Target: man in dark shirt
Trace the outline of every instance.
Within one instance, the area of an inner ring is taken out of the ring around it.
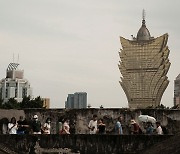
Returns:
[[[27,129],[29,126],[26,120],[24,120],[23,116],[20,116],[19,121],[17,121],[18,126],[17,133],[18,134],[23,134],[27,133]]]
[[[103,123],[103,119],[99,119],[99,121],[97,129],[97,134],[105,134],[105,129],[106,125]]]
[[[33,120],[31,126],[33,133],[34,134],[41,134],[41,124],[39,120],[38,121],[38,116],[36,115],[34,115]]]

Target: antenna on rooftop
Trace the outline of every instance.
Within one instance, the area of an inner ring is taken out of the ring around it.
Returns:
[[[142,17],[144,21],[145,19],[146,13],[144,9],[143,8]]]

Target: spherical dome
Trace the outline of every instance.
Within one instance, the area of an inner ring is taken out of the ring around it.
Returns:
[[[142,25],[137,34],[137,40],[139,41],[150,40],[151,37],[150,34],[149,30],[146,28],[145,21],[144,22],[143,20]]]

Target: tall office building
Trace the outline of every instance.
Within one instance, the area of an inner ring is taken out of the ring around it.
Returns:
[[[180,106],[180,74],[179,74],[174,81],[174,106],[178,106],[176,105]]]
[[[65,108],[74,108],[74,94],[68,94],[67,101],[65,103]]]
[[[143,10],[143,16],[142,25],[137,34],[137,38],[132,36],[132,40],[130,40],[120,37],[120,41],[122,46],[122,48],[119,54],[121,60],[119,66],[120,71],[122,75],[120,83],[127,97],[129,106],[131,108],[144,108],[150,106],[156,106],[160,105],[161,98],[169,82],[168,78],[166,75],[170,67],[170,63],[168,57],[170,51],[166,45],[168,40],[168,33],[156,38],[151,37],[150,33],[146,26],[145,19],[145,14]]]
[[[65,108],[69,108],[74,109],[72,108],[78,109],[83,108],[87,108],[87,93],[85,92],[77,92],[73,94],[68,94],[67,101],[65,103]]]
[[[28,96],[32,97],[32,88],[30,86],[30,82],[29,84],[28,80],[24,79],[24,71],[17,68],[19,64],[15,63],[10,63],[8,66],[6,73],[6,78],[0,80],[0,98],[4,100],[4,102],[7,102],[10,98],[14,98],[18,101],[16,102],[21,102],[23,98],[23,97]]]

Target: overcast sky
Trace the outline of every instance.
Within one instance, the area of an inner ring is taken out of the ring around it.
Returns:
[[[118,52],[121,47],[119,35],[131,40],[131,34],[136,36],[137,32],[141,26],[142,14],[144,8],[146,12],[146,24],[152,36],[157,37],[165,33],[169,33],[169,38],[168,45],[170,49],[170,58],[171,66],[168,75],[170,83],[163,96],[162,103],[167,106],[173,106],[173,100],[174,80],[180,72],[180,22],[179,18],[180,14],[180,1],[178,0],[84,0],[0,0],[0,49],[1,53],[0,60],[0,78],[4,78],[6,73],[6,69],[9,63],[13,61],[13,53],[15,54],[15,58],[14,62],[17,62],[18,53],[20,58],[19,60],[20,66],[24,71],[25,78],[29,80],[33,89],[33,96],[49,97],[51,101],[51,107],[56,108],[62,108],[66,99],[68,94],[76,92],[88,92],[88,103],[95,107],[102,105],[105,107],[128,107],[127,99],[119,83],[121,75],[118,68],[119,59]]]

